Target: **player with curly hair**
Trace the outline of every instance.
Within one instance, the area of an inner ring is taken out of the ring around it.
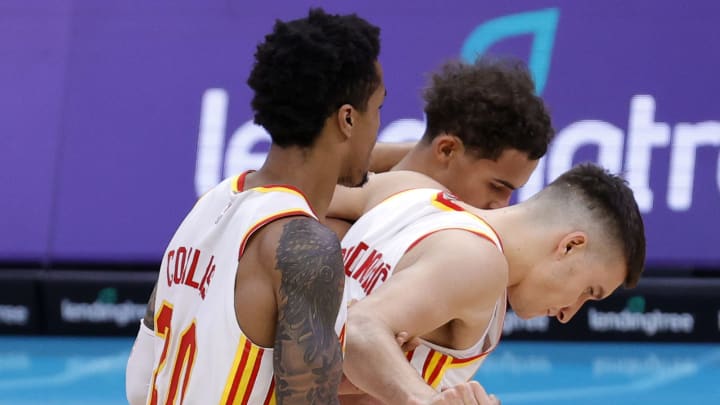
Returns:
[[[568,323],[588,300],[600,300],[609,296],[621,285],[631,288],[637,284],[643,270],[646,244],[643,221],[632,191],[623,179],[591,164],[575,166],[527,201],[500,209],[480,210],[459,200],[433,179],[414,171],[393,171],[372,176],[366,187],[335,191],[360,206],[359,217],[342,241],[346,273],[346,292],[355,303],[349,308],[344,370],[348,378],[365,394],[343,396],[342,404],[404,403],[406,391],[424,393],[432,388],[439,390],[471,379],[487,356],[499,343],[507,302],[522,319],[541,316],[555,317],[559,322]],[[420,346],[403,353],[392,339],[400,330],[420,339]]]
[[[543,100],[535,93],[533,81],[524,63],[506,58],[489,58],[485,57],[472,64],[455,61],[446,63],[431,78],[431,82],[424,93],[427,129],[418,145],[397,165],[396,169],[420,171],[434,178],[468,203],[479,208],[499,208],[507,205],[513,190],[525,184],[554,136],[551,119]]]
[[[535,92],[534,83],[524,63],[510,58],[497,58],[483,57],[472,63],[453,61],[446,62],[432,75],[423,95],[425,102],[426,130],[419,142],[413,145],[403,144],[388,147],[374,157],[383,155],[383,162],[373,166],[383,170],[408,170],[425,174],[440,183],[464,201],[478,208],[491,209],[507,206],[513,191],[525,184],[546,152],[555,134],[545,102]],[[335,196],[337,211],[326,222],[342,237],[350,226],[350,221],[358,216],[354,201],[344,201],[341,193]]]
[[[355,15],[333,15],[313,8],[306,18],[276,22],[272,31],[257,48],[253,69],[247,82],[254,92],[252,103],[256,123],[267,129],[273,141],[263,167],[226,179],[201,197],[176,231],[165,252],[150,307],[128,363],[127,393],[130,403],[243,404],[337,404],[342,372],[341,343],[335,330],[342,302],[344,273],[338,238],[318,220],[324,217],[336,185],[355,186],[363,184],[380,123],[380,109],[386,93],[378,57],[380,52],[379,29]],[[152,340],[150,353],[143,353],[143,340]]]

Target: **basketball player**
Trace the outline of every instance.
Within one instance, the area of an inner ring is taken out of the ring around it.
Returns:
[[[378,28],[355,16],[331,16],[316,8],[305,18],[288,22],[277,22],[272,33],[258,46],[255,63],[248,82],[255,93],[252,103],[256,122],[267,129],[273,141],[262,169],[227,179],[203,196],[178,228],[165,253],[153,298],[154,318],[154,351],[142,354],[142,330],[127,366],[130,403],[146,401],[132,389],[135,359],[154,358],[146,403],[231,403],[254,404],[277,403],[337,404],[342,358],[336,327],[345,323],[338,315],[343,294],[343,270],[338,239],[317,221],[324,216],[336,183],[354,187],[365,180],[369,156],[379,128],[379,112],[385,93],[381,68],[377,60],[379,51]],[[491,403],[479,384],[462,384],[444,392],[415,397],[415,403]]]
[[[313,9],[305,19],[276,23],[273,30],[258,47],[248,83],[255,93],[252,102],[256,122],[269,132],[273,141],[264,165],[257,171],[227,179],[203,196],[180,225],[164,254],[154,299],[155,343],[153,371],[147,396],[149,404],[166,403],[335,403],[342,372],[341,345],[334,330],[343,292],[342,264],[337,237],[317,221],[324,215],[336,184],[355,186],[364,182],[369,159],[377,134],[385,89],[379,62],[379,29],[356,16],[333,16]]]
[[[439,183],[417,172],[398,171],[374,175],[364,188],[337,190],[343,201],[354,201],[359,217],[342,241],[346,275],[346,294],[358,301],[350,307],[346,332],[345,373],[352,383],[381,403],[403,403],[407,391],[422,395],[431,387],[439,389],[469,380],[500,339],[507,300],[519,317],[552,316],[566,324],[586,301],[604,299],[622,284],[632,288],[638,283],[644,264],[645,244],[643,222],[632,192],[623,180],[593,165],[581,165],[570,170],[529,200],[511,207],[487,211],[477,209],[458,200]],[[392,338],[400,331],[421,339],[421,346],[404,354]],[[344,396],[342,403],[373,403],[365,396]]]
[[[390,169],[381,164],[400,160],[391,170],[410,170],[425,174],[442,184],[464,201],[476,207],[489,209],[507,206],[513,191],[526,183],[554,136],[550,115],[542,99],[536,95],[533,81],[524,63],[508,58],[486,58],[470,64],[458,61],[447,62],[431,76],[431,80],[424,93],[427,128],[421,140],[411,148],[408,144],[385,145],[382,151],[373,155],[384,159],[374,158],[375,168]],[[328,218],[327,223],[342,237],[351,224]],[[335,206],[353,206],[352,202],[338,201]],[[333,198],[342,198],[342,193]],[[358,217],[354,212],[350,217]]]

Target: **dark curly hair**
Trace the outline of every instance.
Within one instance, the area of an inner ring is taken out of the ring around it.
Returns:
[[[610,173],[595,164],[585,163],[574,167],[560,176],[548,186],[548,190],[561,188],[578,193],[585,209],[589,210],[593,215],[592,219],[603,225],[612,239],[618,241],[623,251],[627,268],[627,274],[624,282],[625,288],[632,288],[636,286],[642,274],[645,262],[646,246],[644,223],[632,191],[625,180],[619,176]]]
[[[424,92],[427,127],[423,140],[429,142],[442,133],[448,133],[458,136],[467,148],[479,158],[497,159],[504,150],[512,148],[525,152],[531,160],[539,159],[546,153],[548,145],[554,136],[554,131],[548,111],[542,99],[536,95],[533,81],[524,63],[513,59],[501,59],[482,57],[473,64],[456,61],[447,62],[431,78],[431,82]]]
[[[303,147],[311,146],[320,132],[326,119],[337,109],[346,103],[361,111],[365,111],[369,99],[381,81],[375,65],[380,51],[379,29],[356,15],[334,15],[325,13],[321,8],[310,9],[308,17],[286,22],[277,20],[272,31],[256,49],[255,62],[247,83],[255,91],[251,104],[254,111],[254,122],[268,130],[274,143],[282,147],[293,145]]]

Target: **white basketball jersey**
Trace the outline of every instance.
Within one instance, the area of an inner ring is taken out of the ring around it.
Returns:
[[[237,322],[234,308],[235,296],[234,286],[238,261],[250,236],[265,225],[280,218],[291,216],[305,216],[317,219],[305,197],[300,191],[288,186],[274,186],[258,187],[243,191],[245,174],[223,181],[200,199],[177,230],[166,250],[158,280],[155,305],[155,328],[156,332],[154,370],[147,404],[274,404],[273,349],[255,345],[244,335]]]
[[[449,193],[435,189],[412,189],[395,194],[371,209],[352,226],[341,243],[345,266],[346,281],[345,285],[346,299],[361,299],[371,293],[391,277],[398,263],[405,254],[426,237],[438,231],[453,229],[466,230],[490,241],[502,252],[502,244],[496,232],[481,218],[465,210],[454,202],[456,198]],[[406,354],[411,363],[428,383],[438,390],[471,379],[486,356],[499,343],[506,307],[506,297],[504,293],[497,301],[493,315],[487,329],[474,346],[464,350],[454,350],[423,341],[421,345],[413,351]]]

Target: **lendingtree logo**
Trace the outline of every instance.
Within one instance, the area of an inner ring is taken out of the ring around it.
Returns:
[[[115,287],[107,287],[99,290],[96,299],[92,302],[84,302],[74,301],[70,298],[64,297],[61,301],[61,319],[66,322],[71,323],[106,323],[110,322],[114,323],[119,327],[124,327],[131,323],[135,322],[142,318],[145,312],[146,305],[141,303],[136,303],[128,299],[120,303],[118,291]]]
[[[220,182],[222,178],[251,169],[256,169],[262,165],[270,143],[270,138],[265,129],[248,120],[231,132],[226,140],[226,128],[229,99],[227,90],[220,88],[209,88],[203,93],[199,130],[195,177],[195,191],[198,197]],[[507,38],[523,35],[530,35],[532,42],[531,50],[528,58],[528,67],[535,81],[538,94],[543,92],[549,74],[556,31],[560,13],[557,7],[502,16],[486,21],[475,27],[465,40],[461,47],[461,56],[464,61],[471,62],[488,51],[491,46]],[[379,140],[386,142],[418,141],[425,129],[425,121],[411,118],[401,118],[386,125],[379,134]]]
[[[655,309],[651,311],[646,311],[646,299],[642,295],[629,298],[624,309],[620,312],[600,311],[593,307],[588,308],[588,323],[591,330],[597,332],[641,332],[648,336],[653,336],[659,333],[666,333],[689,334],[693,332],[695,320],[692,314],[684,312],[680,313],[664,312],[659,309]]]
[[[563,128],[559,128],[553,142],[526,185],[518,190],[517,201],[526,200],[573,166],[575,157],[579,150],[589,147],[597,151],[595,161],[613,173],[625,173],[642,213],[649,213],[662,204],[672,211],[685,212],[693,209],[693,189],[700,188],[716,194],[720,189],[720,163],[716,163],[716,184],[696,184],[696,156],[699,149],[720,148],[720,121],[682,122],[658,122],[655,118],[657,103],[651,91],[645,90],[641,93],[623,83],[617,89],[625,94],[633,94],[623,108],[629,108],[627,119],[623,118],[621,123],[598,120],[596,114],[575,118]],[[226,129],[230,98],[228,91],[222,88],[208,88],[202,95],[195,176],[194,180],[196,196],[200,196],[224,178],[262,165],[270,145],[270,137],[262,127],[255,125],[251,119],[234,129]],[[551,69],[561,12],[555,7],[495,17],[468,28],[468,35],[459,47],[462,59],[470,63],[505,39],[521,36],[529,37],[531,41],[530,53],[526,57],[529,69],[535,81],[537,93],[542,94],[546,88]],[[383,127],[378,138],[383,142],[416,142],[423,134],[426,126],[423,118],[398,118]],[[604,71],[599,70],[589,80],[602,81],[618,79],[602,76]],[[667,178],[650,181],[652,173],[667,173]],[[656,87],[664,89],[665,85],[660,77]],[[452,49],[443,50],[443,54],[458,52]],[[556,77],[554,82],[556,87],[563,77]],[[704,170],[710,169],[710,164],[702,165]],[[418,111],[416,117],[422,117],[422,111]],[[668,153],[655,154],[660,149]],[[569,35],[576,35],[572,32],[563,31]],[[396,102],[409,102],[401,99]]]

